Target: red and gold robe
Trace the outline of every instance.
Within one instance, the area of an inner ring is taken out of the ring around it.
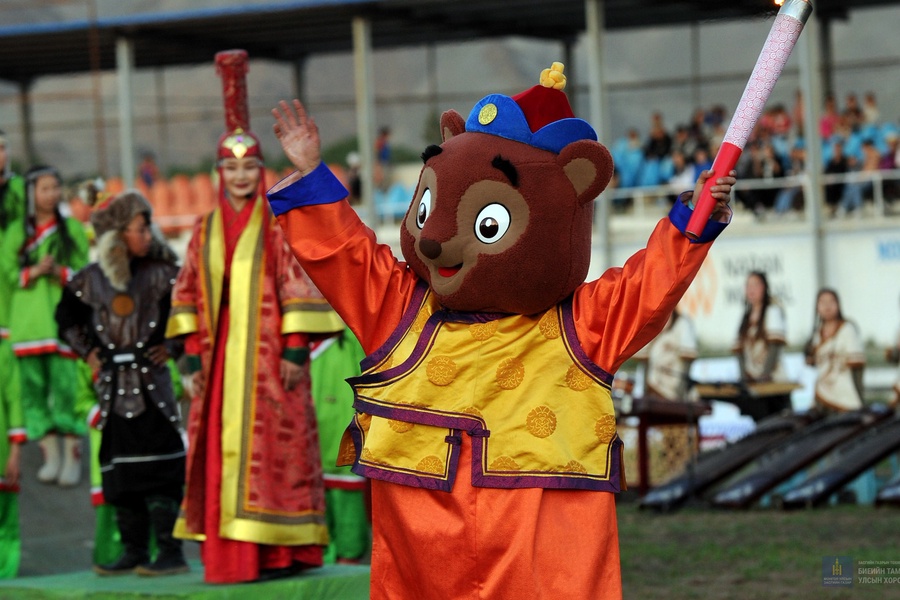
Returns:
[[[202,541],[206,580],[219,583],[254,580],[262,569],[281,568],[296,563],[321,563],[321,546],[327,544],[322,473],[307,362],[300,384],[287,392],[280,383],[280,364],[288,339],[340,331],[344,326],[296,262],[265,202],[257,198],[237,213],[227,201],[197,223],[173,292],[172,310],[167,330],[167,336],[189,335],[189,345],[200,355],[205,394],[193,399],[188,421],[189,445],[186,489],[182,512],[175,530],[178,537]]]

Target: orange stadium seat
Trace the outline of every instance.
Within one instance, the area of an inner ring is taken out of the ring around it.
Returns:
[[[217,200],[217,196],[215,187],[212,182],[211,176],[207,173],[198,173],[193,176],[191,180],[191,185],[194,190],[194,199],[193,212],[198,216],[203,215],[211,211],[215,208]]]
[[[185,175],[175,175],[169,181],[173,199],[173,213],[179,215],[186,215],[195,213],[195,195],[190,178]]]
[[[172,226],[171,219],[175,214],[172,191],[168,181],[161,179],[154,182],[150,189],[148,197],[153,208],[154,212],[154,219],[160,226],[164,233],[168,234],[176,232],[177,228]]]
[[[139,178],[133,181],[132,189],[136,189],[149,200],[150,200],[152,205],[151,191],[146,184],[142,179]]]
[[[118,194],[124,190],[124,185],[123,180],[119,177],[113,177],[105,180],[105,193],[112,195]]]

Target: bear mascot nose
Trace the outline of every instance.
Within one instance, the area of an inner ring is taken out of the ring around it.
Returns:
[[[429,259],[433,260],[439,257],[442,251],[441,243],[427,238],[421,238],[419,244],[420,251]]]

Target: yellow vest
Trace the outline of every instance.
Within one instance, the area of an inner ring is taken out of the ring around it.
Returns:
[[[339,464],[354,464],[353,471],[363,476],[419,487],[449,491],[453,485],[463,433],[471,437],[472,448],[472,481],[475,486],[505,488],[528,487],[583,489],[619,492],[622,486],[621,449],[610,392],[611,376],[587,359],[576,338],[570,300],[537,315],[459,313],[442,309],[428,288],[421,285],[396,331],[383,347],[363,361],[363,375],[348,380],[354,389],[357,413],[343,438]]]

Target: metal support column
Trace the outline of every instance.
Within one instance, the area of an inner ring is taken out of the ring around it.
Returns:
[[[19,107],[23,148],[22,149],[25,159],[26,167],[35,164],[38,160],[34,143],[32,109],[30,92],[32,84],[32,80],[28,79],[19,81]]]
[[[353,19],[352,25],[357,132],[360,160],[361,206],[362,217],[367,220],[369,225],[374,228],[379,224],[374,205],[374,90],[372,84],[372,59],[371,22],[365,17],[358,16]]]
[[[305,72],[306,56],[301,56],[294,60],[292,64],[293,70],[294,97],[300,100],[305,106],[306,102],[306,83]]]
[[[806,174],[804,187],[805,211],[810,227],[813,244],[813,259],[816,290],[827,284],[824,268],[825,263],[822,218],[824,199],[824,189],[822,179],[824,167],[819,128],[823,95],[823,78],[819,62],[820,52],[819,20],[814,13],[805,26],[799,45],[800,71],[801,87],[804,106],[804,143],[806,150]]]
[[[440,119],[442,112],[439,97],[439,87],[438,72],[437,49],[435,43],[430,43],[426,46],[427,98],[429,110],[429,119],[428,128],[426,131],[425,140],[427,144],[440,144],[442,140],[440,124]]]
[[[119,134],[120,146],[119,150],[121,175],[126,187],[132,186],[135,180],[136,163],[134,145],[133,100],[133,87],[132,76],[134,68],[134,49],[133,42],[126,38],[118,38],[116,42],[116,58],[119,122]]]
[[[170,151],[169,153],[170,141],[168,124],[167,105],[166,101],[167,97],[165,82],[165,70],[158,67],[155,71],[156,111],[156,125],[158,137],[158,147],[155,153],[157,160],[158,167],[164,176],[172,165]]]
[[[609,145],[607,110],[605,94],[605,84],[603,64],[603,33],[605,25],[604,0],[585,0],[586,37],[590,117],[590,123],[596,129],[600,142]],[[611,240],[609,199],[608,194],[602,192],[596,204],[597,212],[595,217],[596,229],[602,234],[601,247],[601,267],[603,271],[612,265],[612,244]]]
[[[833,52],[832,29],[833,18],[829,16],[823,16],[818,20],[816,33],[819,51],[820,64],[822,81],[821,88],[823,92],[822,98],[828,95],[833,95],[835,92],[833,85]]]

